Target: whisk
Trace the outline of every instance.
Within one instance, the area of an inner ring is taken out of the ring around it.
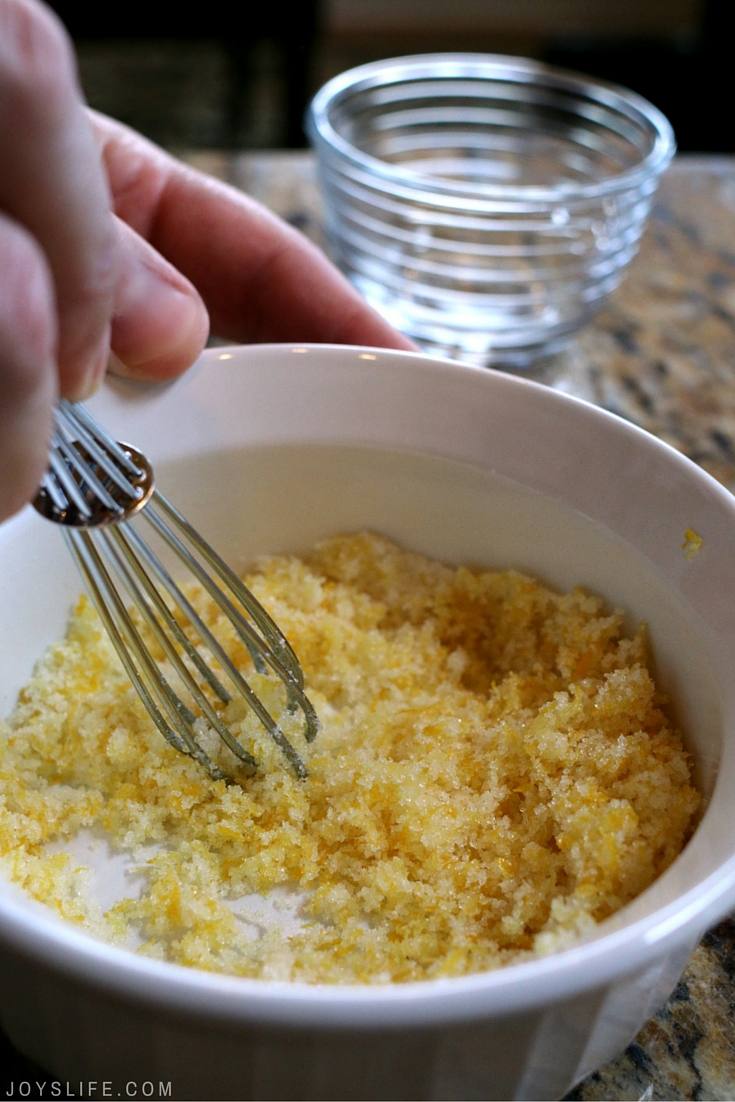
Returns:
[[[209,727],[245,767],[256,768],[257,762],[222,719],[221,709],[239,696],[247,704],[300,779],[308,776],[304,761],[281,729],[282,718],[301,712],[305,739],[311,742],[318,730],[318,719],[304,691],[303,671],[293,650],[266,610],[176,508],[155,487],[153,469],[145,456],[128,444],[115,442],[82,405],[60,400],[56,408],[49,466],[33,505],[44,517],[62,526],[65,538],[95,606],[128,675],[156,727],[173,747],[197,760],[214,780],[233,779],[206,752],[201,738]],[[202,620],[166,566],[131,521],[137,515],[144,519],[212,598],[244,644],[258,673],[274,675],[281,682],[284,701],[280,719],[274,718],[210,628]],[[133,606],[168,660],[196,713],[171,685],[144,640],[128,609]]]

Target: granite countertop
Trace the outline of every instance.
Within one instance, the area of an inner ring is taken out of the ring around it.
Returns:
[[[587,399],[647,429],[686,454],[735,493],[735,157],[679,156],[662,182],[642,248],[625,281],[596,319],[562,352],[536,365],[527,375],[556,388]],[[734,1099],[735,1087],[735,922],[727,919],[710,931],[699,945],[668,1004],[642,1030],[624,1054],[604,1066],[568,1095],[568,1099]],[[239,154],[202,153],[185,156],[186,161],[247,191],[321,245],[319,202],[311,153],[270,152]]]

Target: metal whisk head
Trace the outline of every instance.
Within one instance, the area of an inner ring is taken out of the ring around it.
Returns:
[[[283,686],[283,715],[302,713],[304,737],[311,742],[318,730],[318,719],[303,689],[303,673],[293,649],[260,603],[172,504],[155,489],[153,471],[147,459],[130,445],[114,442],[82,406],[61,400],[57,408],[49,467],[33,505],[44,517],[63,526],[65,538],[103,623],[132,682],[154,723],[172,746],[196,759],[214,779],[231,779],[201,746],[202,724],[213,731],[245,766],[256,767],[256,760],[240,743],[221,717],[221,709],[239,696],[244,700],[301,779],[308,774],[304,762],[273,717],[150,545],[142,538],[130,519],[138,513],[213,599],[245,646],[257,673],[274,675]],[[129,611],[131,606],[138,610],[140,618],[164,654],[188,700],[175,691],[159,667]]]

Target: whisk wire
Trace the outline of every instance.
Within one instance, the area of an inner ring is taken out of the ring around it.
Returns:
[[[168,591],[176,604],[184,614],[199,637],[260,721],[270,736],[291,763],[299,776],[306,776],[306,768],[300,757],[282,733],[278,725],[244,678],[213,634],[200,618],[191,604],[157,557],[133,530],[131,534],[138,551],[145,559],[160,582]],[[234,752],[242,757],[243,750],[228,732],[223,738]],[[137,606],[143,611],[143,607],[137,604],[141,594],[131,593]],[[282,680],[288,693],[290,686],[284,676]],[[278,670],[274,663],[271,668]],[[225,691],[225,700],[229,698]],[[234,607],[231,611],[236,614]]]
[[[201,660],[180,629],[174,632],[172,625],[176,622],[146,573],[140,566],[121,531],[117,529],[110,534],[110,543],[107,549],[114,561],[116,568],[133,600],[178,676],[212,727],[233,753],[248,765],[255,766],[256,762],[252,755],[242,747],[216,713],[182,659],[165,629],[144,598],[135,578],[112,542],[114,540],[122,549],[132,569],[142,583],[148,596],[164,623],[178,641],[185,640],[181,645],[185,653],[199,669]],[[221,701],[228,702],[231,698],[212,674],[212,681],[206,676],[207,683],[216,685]]]
[[[62,508],[68,508],[69,502],[86,518],[91,517],[91,511],[72,473],[76,461],[62,437],[58,433],[54,435],[52,443],[53,450],[50,462],[50,469],[55,479],[47,475],[44,483],[50,491],[52,487],[56,490],[55,498],[62,501]],[[118,509],[117,505],[113,502],[114,508]]]
[[[114,462],[109,453],[98,444],[88,426],[89,416],[73,418],[69,412],[70,403],[62,403],[57,421],[57,427],[68,434],[67,438],[70,443],[77,441],[82,444],[88,453],[109,478],[122,490],[136,500],[140,495],[139,488],[133,486],[123,473],[125,471],[139,479],[143,473],[114,441],[109,441],[115,447],[110,449]],[[94,483],[98,493],[102,496],[100,490],[106,493],[105,488],[88,465],[85,473]],[[72,456],[67,455],[68,461],[72,463],[80,457],[77,450]],[[79,406],[76,411],[84,408]]]
[[[104,506],[119,514],[121,518],[124,514],[124,510],[115,500],[92,468],[88,468],[85,477],[85,481],[89,490],[93,491],[98,500],[102,502]],[[79,454],[66,440],[60,439],[58,446],[68,467],[73,469],[74,465],[79,463]],[[83,498],[77,498],[78,508],[80,500],[89,514],[89,506]],[[73,478],[71,485],[75,485]]]
[[[312,741],[318,730],[318,721],[311,705],[303,691],[303,675],[295,655],[288,645],[285,653],[280,644],[284,638],[259,604],[261,622],[265,623],[264,638],[260,637],[229,598],[202,567],[188,549],[158,516],[155,508],[149,507],[143,515],[189,568],[234,626],[248,650],[259,673],[266,672],[266,663],[286,686],[291,710],[301,709],[305,720],[305,739]],[[217,571],[237,598],[241,589],[247,597],[249,606],[255,604],[255,599],[198,534],[194,533],[197,540],[197,547],[209,562],[217,562],[222,569]],[[165,501],[157,491],[153,496],[152,504],[159,505]],[[284,655],[286,663],[270,647],[272,641]],[[166,502],[175,522],[182,517]],[[184,521],[186,535],[191,527]],[[278,734],[271,735],[278,741]],[[254,710],[259,711],[253,703]]]
[[[135,545],[138,555],[147,557],[149,549],[136,531],[132,528],[124,534],[119,527],[115,533],[116,538],[123,550],[126,558],[144,586],[147,594],[166,626],[201,676],[223,703],[230,703],[231,697],[214,673],[206,664],[181,628],[148,575],[141,567],[139,560],[131,548],[130,543]]]
[[[303,688],[303,672],[297,657],[283,634],[268,613],[215,551],[208,545],[180,512],[161,494],[157,492],[156,501],[176,525],[188,538],[208,564],[235,595],[259,628],[283,667],[289,672],[300,688]]]
[[[153,473],[146,458],[132,447],[113,441],[84,408],[62,399],[57,408],[49,467],[34,504],[42,515],[64,526],[65,538],[105,628],[129,678],[158,730],[176,750],[191,755],[216,781],[232,779],[206,751],[200,741],[209,729],[249,769],[258,763],[234,735],[212,700],[226,706],[239,694],[300,778],[307,777],[306,765],[275,719],[158,556],[130,521],[134,513],[145,518],[162,541],[186,567],[220,609],[248,651],[257,673],[276,676],[283,690],[283,714],[302,713],[304,738],[310,742],[319,730],[316,714],[304,691],[303,672],[295,654],[277,625],[245,586],[176,508],[154,489]],[[198,716],[166,679],[129,612],[129,605],[136,609]]]
[[[181,704],[169,691],[167,683],[158,669],[127,611],[87,532],[65,531],[65,536],[100,617],[129,677],[155,724],[166,739],[174,748],[195,758],[214,779],[227,780],[226,776],[201,748],[189,730]],[[166,721],[148,689],[148,684],[170,716],[176,731]],[[140,670],[147,672],[147,680]]]

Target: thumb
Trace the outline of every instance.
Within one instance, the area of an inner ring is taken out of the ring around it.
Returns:
[[[209,318],[201,298],[193,285],[140,236],[121,220],[116,219],[120,245],[118,275],[112,319],[110,369],[115,373],[152,381],[164,381],[181,373],[198,357],[206,342],[209,330]]]

